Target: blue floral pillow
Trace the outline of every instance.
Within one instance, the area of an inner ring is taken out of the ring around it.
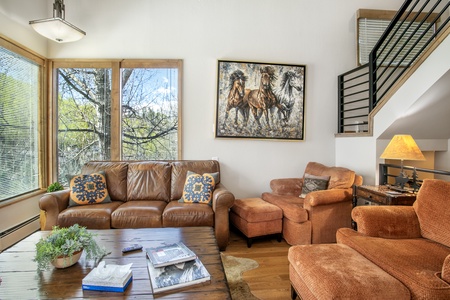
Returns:
[[[183,191],[182,197],[178,202],[191,203],[195,203],[212,204],[212,194],[214,190],[215,186],[218,181],[219,173],[205,173],[202,175],[189,171],[188,171]]]
[[[99,172],[86,175],[77,175],[69,178],[70,194],[69,202],[69,206],[85,205],[103,203],[107,203],[111,202],[111,200],[107,188],[105,174],[104,172]]]

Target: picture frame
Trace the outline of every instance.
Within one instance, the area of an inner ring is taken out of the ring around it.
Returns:
[[[216,117],[215,138],[240,138],[263,139],[294,140],[304,140],[305,77],[306,71],[306,65],[251,62],[223,60],[218,60]]]

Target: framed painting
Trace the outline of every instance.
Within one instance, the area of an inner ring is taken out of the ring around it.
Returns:
[[[305,76],[306,67],[302,65],[293,65],[234,61],[218,60],[218,68],[217,97],[215,134],[216,138],[243,138],[266,139],[297,140],[304,140],[304,132]]]

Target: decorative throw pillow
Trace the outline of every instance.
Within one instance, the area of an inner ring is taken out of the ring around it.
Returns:
[[[318,176],[305,173],[303,182],[302,191],[300,197],[305,198],[308,193],[314,191],[322,190],[326,190],[327,189],[330,178],[330,176]]]
[[[211,205],[212,199],[212,194],[214,190],[217,181],[219,173],[205,173],[202,175],[189,171],[188,170],[183,192],[182,198],[178,202],[191,203],[200,203],[207,204]]]
[[[69,178],[70,194],[69,202],[69,206],[86,205],[90,204],[107,203],[111,202],[106,183],[105,173],[103,171],[99,172],[86,175],[77,175]]]

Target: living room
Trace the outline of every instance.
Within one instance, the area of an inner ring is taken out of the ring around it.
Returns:
[[[403,1],[350,1],[344,5],[329,1],[314,3],[302,1],[289,1],[280,5],[271,1],[232,2],[184,1],[175,2],[157,1],[135,1],[128,3],[121,1],[78,1],[73,3],[66,1],[66,19],[86,31],[86,37],[75,43],[59,44],[48,40],[36,33],[28,24],[29,20],[51,17],[53,1],[1,1],[1,34],[47,58],[56,59],[126,59],[183,59],[182,122],[181,159],[210,159],[217,156],[221,163],[224,182],[237,198],[258,195],[267,190],[271,178],[299,176],[309,161],[318,161],[328,165],[334,165],[336,160],[335,148],[336,118],[336,81],[337,75],[355,66],[356,53],[355,36],[355,13],[360,8],[396,10]],[[217,77],[217,63],[219,59],[256,62],[297,64],[306,65],[305,92],[305,124],[304,141],[296,142],[247,139],[216,139],[214,135]],[[7,212],[4,219],[13,223],[2,225],[2,230],[13,226],[17,221]],[[261,39],[270,41],[267,46],[261,47]],[[31,214],[39,212],[36,206]],[[326,38],[319,41],[318,36]],[[356,170],[364,174],[364,170]]]
[[[378,137],[348,138],[336,138],[337,110],[337,76],[356,66],[356,11],[361,8],[387,10],[397,10],[404,1],[373,0],[323,1],[289,0],[281,2],[273,0],[223,1],[176,0],[172,1],[66,0],[66,19],[87,32],[86,36],[78,42],[60,44],[50,41],[39,35],[29,26],[28,21],[51,16],[53,0],[1,0],[0,5],[0,35],[48,59],[181,59],[183,63],[181,114],[181,159],[205,159],[218,158],[221,165],[222,182],[238,198],[258,196],[269,189],[269,183],[272,178],[300,177],[308,162],[315,161],[328,165],[337,165],[350,168],[363,176],[366,184],[376,184],[378,156],[391,137],[386,137],[378,144]],[[306,65],[304,139],[300,141],[249,139],[223,139],[214,137],[217,96],[217,61],[223,60]],[[30,198],[12,199],[0,206],[1,232],[39,214],[37,203],[39,195]],[[448,170],[448,138],[439,140],[438,147],[442,154],[436,161],[434,168]],[[56,174],[45,174],[43,189],[56,178]],[[386,122],[386,127],[392,123],[391,117],[384,116],[378,124]],[[425,150],[436,151],[435,147],[424,142]],[[45,163],[52,167],[52,162],[49,158]]]

